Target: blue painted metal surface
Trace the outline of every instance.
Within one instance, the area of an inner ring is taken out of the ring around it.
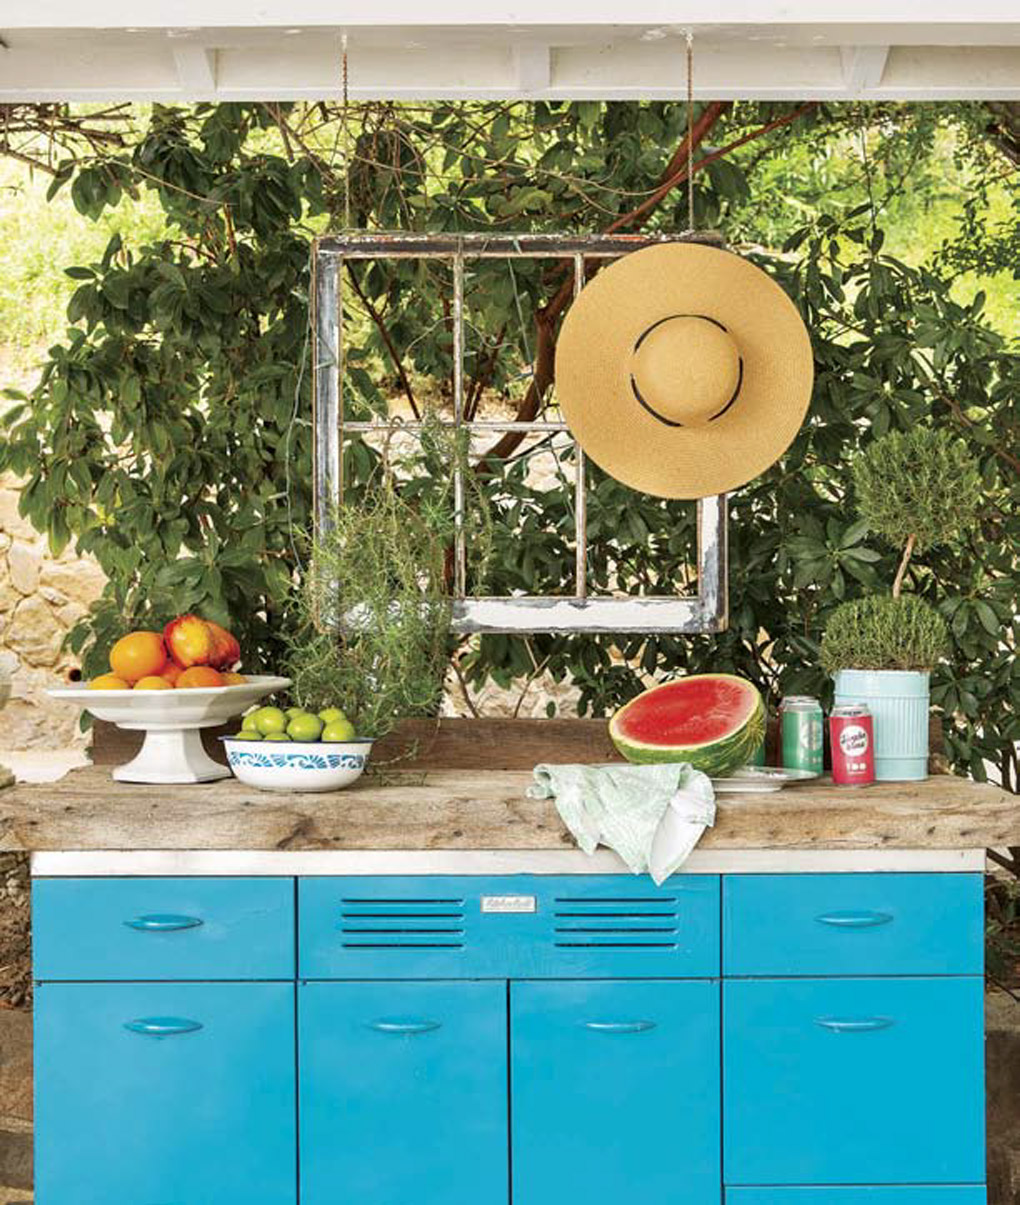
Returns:
[[[983,882],[980,874],[843,874],[805,875],[731,875],[724,880],[723,967],[726,976],[981,974],[983,969]]]
[[[728,1189],[726,1193],[726,1205],[985,1205],[987,1195],[984,1185],[953,1185],[893,1186],[867,1185],[863,1186],[796,1187],[749,1187]]]
[[[520,876],[496,877],[382,877],[310,878],[299,881],[299,974],[306,979],[386,978],[707,977],[719,975],[719,879],[714,876],[675,876],[659,889],[645,876]]]
[[[281,983],[193,984],[89,984],[45,983],[37,989],[35,1015],[37,1054],[36,1105],[36,1201],[49,1205],[291,1205],[297,1200],[294,1046],[294,985]],[[197,1028],[156,1037],[144,1026],[181,1026],[185,1020]]]
[[[292,979],[294,975],[294,880],[286,878],[86,878],[36,879],[33,884],[34,975],[38,980],[189,980]]]
[[[562,1205],[572,1201],[595,1205],[682,1200],[687,1205],[716,1205],[720,1198],[719,983],[710,981],[622,982],[552,982],[511,984],[511,1080],[514,1201],[526,1205]]]
[[[465,982],[389,983],[312,983],[299,986],[300,1029],[301,1205],[507,1205],[508,1189],[506,984]]]
[[[906,979],[806,979],[726,981],[723,988],[724,1172],[729,1185],[981,1183],[984,1179],[983,980],[977,977],[918,978]]]

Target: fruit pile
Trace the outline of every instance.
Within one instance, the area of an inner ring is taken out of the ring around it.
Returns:
[[[262,706],[244,715],[241,729],[232,739],[256,741],[349,742],[356,739],[354,727],[340,708],[332,707],[313,713],[299,707],[291,707],[285,711],[275,706]]]
[[[219,624],[188,613],[171,621],[162,632],[134,631],[117,640],[110,653],[110,673],[101,675],[88,683],[89,690],[159,690],[218,687],[243,684],[247,679],[235,670],[240,660],[240,649],[236,638]]]

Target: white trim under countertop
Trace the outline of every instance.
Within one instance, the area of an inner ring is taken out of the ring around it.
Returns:
[[[34,852],[30,861],[34,877],[207,876],[499,875],[526,874],[580,874],[629,873],[617,854],[602,848],[590,857],[575,848],[562,850],[312,851],[82,851]],[[763,873],[980,872],[985,869],[985,850],[893,849],[871,850],[694,850],[680,873],[715,874]]]

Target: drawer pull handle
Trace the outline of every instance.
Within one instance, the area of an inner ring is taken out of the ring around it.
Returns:
[[[816,919],[819,923],[840,928],[863,928],[874,927],[892,922],[893,918],[892,914],[876,911],[841,911],[820,915]]]
[[[634,1021],[588,1021],[583,1023],[585,1027],[596,1032],[616,1034],[624,1034],[645,1032],[656,1028],[656,1022],[649,1020],[636,1020]]]
[[[199,927],[203,924],[202,918],[173,914],[150,914],[131,919],[124,922],[126,926],[139,931],[158,932],[165,932],[183,930]]]
[[[833,1032],[841,1033],[846,1032],[864,1032],[880,1030],[891,1026],[895,1023],[891,1017],[877,1017],[854,1019],[816,1018],[816,1024]]]
[[[142,1018],[126,1022],[123,1027],[133,1033],[151,1037],[163,1038],[195,1032],[204,1028],[200,1022],[186,1018],[168,1017]]]
[[[379,1032],[390,1034],[413,1035],[434,1031],[441,1027],[441,1022],[430,1020],[378,1020],[370,1023],[369,1027]]]

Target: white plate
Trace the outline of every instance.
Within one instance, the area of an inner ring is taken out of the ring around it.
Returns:
[[[162,690],[91,690],[86,687],[58,688],[46,691],[50,697],[74,704],[98,718],[125,728],[151,731],[218,726],[241,714],[266,695],[290,687],[291,679],[270,675],[253,675],[243,684],[215,687]]]
[[[816,779],[821,776],[814,772],[800,769],[781,767],[746,766],[736,769],[731,776],[710,779],[717,793],[771,793],[779,790],[787,785]]]
[[[162,690],[91,690],[86,687],[48,689],[49,696],[77,706],[99,719],[126,729],[141,730],[146,734],[141,749],[135,758],[112,771],[112,778],[121,781],[161,784],[208,782],[230,777],[230,769],[209,757],[202,743],[200,729],[222,725],[240,715],[266,696],[292,685],[289,678],[266,675],[251,675],[245,683],[221,687]]]

